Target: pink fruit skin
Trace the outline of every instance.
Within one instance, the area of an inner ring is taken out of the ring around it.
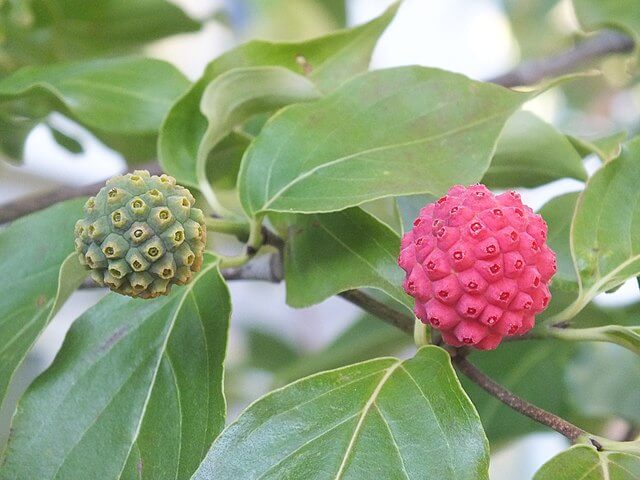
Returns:
[[[440,330],[444,341],[454,347],[471,346],[483,350],[495,349],[505,336],[523,335],[535,325],[535,315],[546,309],[551,297],[548,286],[557,269],[555,253],[546,245],[547,226],[544,220],[523,203],[516,192],[510,191],[496,196],[481,183],[466,188],[457,184],[435,203],[424,206],[412,229],[403,236],[398,263],[406,273],[404,289],[415,301],[415,314],[422,322]]]

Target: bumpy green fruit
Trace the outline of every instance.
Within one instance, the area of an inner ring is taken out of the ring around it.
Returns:
[[[173,284],[184,285],[191,280],[193,272],[199,271],[202,264],[206,238],[206,229],[202,210],[193,207],[195,200],[187,189],[176,184],[175,179],[166,175],[152,176],[146,171],[135,171],[131,174],[111,178],[95,197],[91,197],[84,206],[86,217],[77,222],[75,228],[75,246],[81,263],[89,270],[94,281],[118,293],[134,297],[151,298],[168,294]]]

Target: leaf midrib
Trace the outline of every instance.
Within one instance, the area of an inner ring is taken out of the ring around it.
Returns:
[[[134,444],[136,444],[139,436],[143,421],[144,420],[153,389],[155,385],[160,366],[163,356],[167,350],[167,346],[177,319],[186,299],[200,279],[207,273],[218,265],[218,261],[212,261],[209,265],[204,267],[199,274],[198,277],[193,279],[191,283],[183,287],[183,294],[180,298],[173,313],[166,335],[160,348],[157,362],[154,369],[152,378],[149,384],[148,391],[139,416],[139,420],[129,448],[127,453],[124,457],[123,465],[117,478],[121,479],[129,457]]]
[[[376,386],[370,397],[363,408],[342,460],[334,480],[338,480],[342,479],[348,460],[351,455],[353,448],[363,426],[366,417],[373,406],[375,406],[375,402],[380,392],[387,381],[396,369],[402,365],[402,361],[398,360],[396,363],[388,367],[387,371]]]

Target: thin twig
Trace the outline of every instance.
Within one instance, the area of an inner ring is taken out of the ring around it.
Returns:
[[[266,227],[262,225],[263,245],[269,245],[276,248],[283,257],[284,255],[285,243],[283,239]]]
[[[273,253],[271,254],[258,256],[248,263],[240,267],[225,269],[221,273],[226,280],[254,280],[275,283],[280,283],[283,279],[283,270],[281,258],[279,253]]]
[[[29,214],[43,209],[59,202],[75,198],[94,195],[105,185],[104,180],[93,184],[81,186],[64,186],[50,192],[26,197],[4,204],[0,208],[0,224],[7,223]],[[150,164],[141,165],[139,169],[149,170],[151,174],[161,174],[160,166],[156,163],[148,163]]]
[[[588,435],[585,431],[560,417],[530,403],[516,395],[487,376],[471,363],[462,355],[456,355],[451,358],[453,362],[461,372],[477,385],[512,409],[540,423],[548,426],[566,437],[574,443],[579,438]]]
[[[509,72],[489,80],[489,82],[508,87],[533,85],[545,79],[555,77],[572,72],[580,68],[588,65],[596,59],[613,54],[631,52],[635,46],[633,39],[624,33],[613,31],[606,31],[587,38],[571,49],[553,56],[525,61]]]

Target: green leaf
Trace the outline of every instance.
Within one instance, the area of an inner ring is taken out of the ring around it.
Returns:
[[[360,208],[374,217],[382,223],[386,225],[399,235],[403,234],[403,227],[401,213],[399,209],[395,198],[382,198],[363,204]]]
[[[217,197],[220,202],[226,209],[230,209],[239,216],[243,215],[243,211],[238,197],[236,185],[242,157],[251,142],[251,137],[245,134],[238,132],[233,132],[216,145],[209,155],[207,165],[207,178],[209,183],[214,190]]]
[[[637,160],[640,155],[640,137],[624,145],[621,156],[607,163],[591,177],[579,198],[571,228],[571,248],[575,266],[579,279],[579,299],[563,313],[562,317],[570,318],[595,296],[599,293],[612,289],[631,277],[640,274],[640,192],[637,187],[637,180],[640,176],[640,164]]]
[[[564,374],[566,366],[576,348],[575,343],[547,340],[543,342],[532,341],[503,343],[498,350],[472,354],[471,359],[472,363],[501,385],[532,403],[565,418],[571,415],[572,411],[567,400],[567,391]],[[478,411],[487,435],[493,446],[499,446],[520,436],[539,431],[549,431],[548,428],[514,411],[476,385],[463,378],[462,382]]]
[[[293,3],[289,0],[244,0],[244,7],[242,12],[241,22],[236,22],[245,36],[253,36],[269,40],[284,41],[297,41],[325,34],[338,27],[328,11],[320,5],[317,0],[297,0]]]
[[[70,200],[16,221],[0,232],[0,271],[4,280],[0,285],[0,407],[6,395],[8,386],[15,372],[41,333],[66,300],[86,276],[86,272],[73,253],[73,229],[76,221],[82,213],[83,200]]]
[[[325,7],[329,11],[336,21],[337,25],[344,25],[347,20],[347,11],[346,0],[319,0],[319,3]]]
[[[258,114],[271,111],[292,103],[310,101],[320,98],[321,94],[312,81],[283,67],[275,66],[235,68],[220,75],[205,88],[200,104],[201,113],[205,116],[209,124],[200,145],[199,157],[207,157],[212,148],[224,138],[230,131],[246,122],[251,117]]]
[[[363,287],[371,287],[381,290],[399,302],[409,307],[413,305],[412,301],[404,292],[402,288],[404,274],[397,264],[397,258],[401,240],[395,232],[359,208],[353,208],[339,212],[317,215],[296,215],[289,226],[285,252],[285,273],[287,292],[287,303],[297,308],[312,305],[343,291]]]
[[[101,131],[128,134],[132,133],[143,134],[157,131],[164,116],[173,102],[188,86],[188,80],[174,67],[164,61],[140,58],[123,58],[121,59],[98,60],[44,67],[27,67],[0,81],[0,100],[7,101],[20,98],[37,101],[42,95],[85,125]]]
[[[585,416],[601,418],[621,417],[635,424],[640,424],[640,371],[640,358],[632,353],[613,345],[601,344],[589,344],[579,346],[577,353],[568,364],[566,372],[566,379],[569,391],[569,398],[575,409]]]
[[[209,255],[201,272],[185,287],[175,288],[170,296],[151,300],[142,300],[111,294],[83,315],[73,326],[52,366],[32,384],[19,404],[13,424],[14,428],[0,473],[1,480],[87,479],[87,472],[102,480],[126,478],[164,478],[189,479],[199,464],[208,447],[224,425],[225,403],[222,388],[222,365],[224,357],[230,306],[228,291],[217,269],[217,264]]]
[[[0,81],[0,105],[13,104],[18,101],[22,101],[21,114],[32,112],[32,127],[54,109],[77,121],[103,138],[113,135],[127,136],[132,139],[157,133],[163,119],[175,99],[187,89],[188,80],[171,65],[163,61],[148,59],[125,58],[126,59],[98,60],[45,67],[26,67]]]
[[[277,335],[255,328],[251,328],[246,332],[248,345],[248,362],[250,366],[258,369],[270,371],[277,371],[282,368],[286,368],[299,360],[300,355],[294,345]]]
[[[173,105],[161,129],[159,143],[159,157],[164,169],[184,184],[194,181],[193,165],[196,158],[199,146],[207,128],[207,121],[200,111],[200,101],[206,87],[220,75],[234,68],[269,66],[280,66],[300,74],[308,74],[309,78],[323,91],[329,91],[353,76],[367,69],[373,49],[379,37],[394,17],[399,5],[394,5],[381,16],[366,24],[326,36],[300,43],[274,43],[262,41],[252,41],[242,45],[224,54],[209,64],[203,75],[180,100]]]
[[[498,142],[497,149],[489,169],[483,178],[483,183],[494,188],[505,188],[514,186],[535,187],[562,178],[568,177],[583,181],[587,180],[587,174],[582,163],[582,159],[567,137],[532,113],[525,111],[519,111],[508,120]]]
[[[54,127],[50,126],[49,127],[53,137],[57,144],[64,148],[68,151],[73,154],[79,154],[83,153],[84,149],[81,143],[77,140]]]
[[[405,333],[369,314],[365,314],[326,348],[316,353],[308,353],[295,361],[276,371],[276,383],[282,385],[312,374],[325,370],[332,369],[375,358],[382,355],[392,355],[404,348],[408,348],[411,344],[411,339]]]
[[[634,480],[640,477],[640,457],[626,453],[614,452],[598,452],[594,447],[583,445],[576,445],[554,457],[544,465],[534,476],[534,480]]]
[[[122,55],[139,48],[147,43],[167,36],[200,28],[200,24],[190,18],[179,8],[171,2],[164,0],[102,0],[88,2],[84,0],[31,0],[4,3],[0,12],[0,20],[4,33],[3,53],[9,57],[10,66],[30,65],[82,59],[95,56]]]
[[[596,154],[603,162],[607,162],[615,158],[620,154],[623,142],[627,139],[627,132],[619,132],[605,137],[592,140],[570,136],[567,137],[572,143],[580,155],[584,157],[590,154]]]
[[[504,0],[503,4],[510,21],[510,27],[518,42],[520,58],[538,58],[554,54],[570,46],[571,42],[570,36],[563,30],[561,22],[554,21],[556,17],[551,13],[560,0]]]
[[[371,72],[353,79],[326,97],[316,102],[288,107],[266,125],[245,154],[239,180],[241,200],[248,215],[255,216],[270,211],[312,213],[340,210],[382,197],[423,193],[442,193],[455,183],[469,184],[479,180],[488,167],[500,132],[508,117],[532,95],[511,91],[498,86],[473,81],[464,76],[435,69],[419,67],[402,67]]]
[[[10,161],[23,158],[26,140],[31,131],[42,119],[47,114],[47,109],[34,109],[21,100],[13,102],[0,103],[0,151],[2,151],[5,160]]]
[[[187,183],[198,187],[208,199],[210,204],[215,206],[218,202],[208,183],[208,175],[215,166],[214,162],[210,161],[210,152],[231,132],[257,114],[272,111],[292,103],[309,101],[319,98],[321,94],[312,81],[283,67],[266,66],[268,67],[252,67],[233,69],[219,76],[208,85],[204,91],[200,105],[201,112],[207,119],[208,125],[199,147],[197,157],[192,166],[188,167],[193,173],[193,177]]]
[[[406,232],[412,229],[414,220],[418,217],[421,209],[428,204],[438,200],[437,196],[426,194],[420,195],[403,196],[395,198],[401,216],[403,228],[403,232]]]
[[[267,395],[250,406],[215,442],[195,475],[193,480],[234,479],[258,479],[304,478],[323,479],[404,478],[470,479],[479,480],[488,478],[488,448],[477,413],[457,381],[447,353],[438,347],[429,346],[421,348],[414,358],[403,362],[394,358],[381,358],[308,377]]]
[[[572,290],[576,289],[578,281],[571,253],[570,240],[570,235],[571,223],[579,193],[568,193],[552,199],[543,206],[538,213],[544,218],[548,225],[548,235],[547,242],[549,246],[557,255],[557,271],[553,279],[554,287],[559,283],[564,287],[568,287]]]
[[[607,27],[616,27],[624,30],[635,37],[636,41],[640,40],[640,14],[638,11],[638,6],[635,0],[573,0],[574,9],[580,23],[585,29],[590,30]]]

